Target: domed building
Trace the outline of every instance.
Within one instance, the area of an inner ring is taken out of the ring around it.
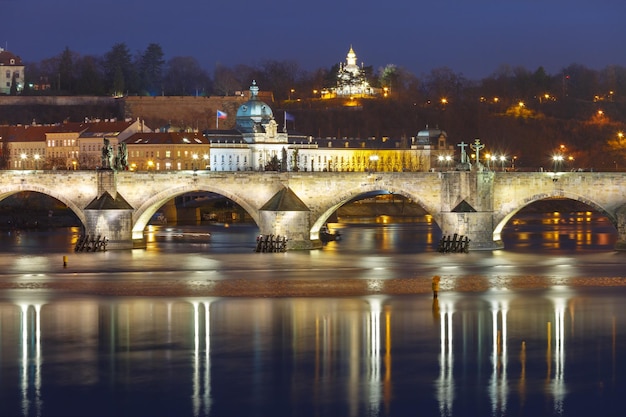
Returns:
[[[236,129],[242,133],[258,133],[265,129],[265,126],[269,126],[274,119],[272,110],[267,104],[259,99],[258,95],[259,89],[254,80],[250,89],[250,99],[238,108],[236,116]]]
[[[217,171],[298,171],[359,172],[382,171],[429,171],[435,166],[442,168],[452,168],[452,162],[446,162],[446,167],[439,162],[439,157],[452,158],[454,149],[448,145],[446,132],[437,128],[433,129],[427,126],[415,136],[410,138],[328,138],[318,138],[279,130],[270,106],[258,98],[258,86],[253,82],[250,88],[250,99],[239,107],[236,114],[236,129],[225,131],[206,131],[205,136],[210,140],[210,171]]]
[[[239,107],[236,114],[236,122],[235,131],[228,134],[224,132],[216,132],[216,134],[209,134],[211,141],[211,171],[223,171],[264,170],[269,167],[277,169],[270,164],[283,160],[286,165],[286,156],[288,145],[288,136],[286,132],[278,132],[278,125],[274,118],[272,109],[268,104],[259,99],[258,95],[259,89],[254,80],[250,88],[250,99]]]

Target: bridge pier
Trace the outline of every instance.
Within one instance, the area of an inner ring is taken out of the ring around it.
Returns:
[[[493,241],[493,235],[492,220],[493,214],[489,212],[471,212],[461,213],[450,212],[446,213],[442,213],[441,229],[444,236],[451,236],[455,234],[466,236],[470,239],[469,250],[491,250],[502,249],[503,245],[502,241]]]
[[[493,250],[503,248],[503,242],[493,240],[494,223],[493,196],[495,173],[490,171],[452,171],[442,173],[441,196],[442,196],[441,227],[444,236],[456,234],[466,236],[470,239],[469,250]]]
[[[98,197],[86,206],[84,210],[85,216],[85,234],[94,237],[99,237],[107,241],[107,250],[124,249],[133,249],[132,227],[133,225],[132,214],[134,209],[116,190],[116,175],[115,171],[108,169],[98,170]]]
[[[308,250],[321,248],[322,244],[321,240],[310,240],[310,212],[306,211],[261,211],[259,227],[262,235],[284,236],[288,238],[287,245],[287,250]]]
[[[626,205],[622,205],[616,212],[618,237],[614,247],[615,250],[622,251],[626,251]]]

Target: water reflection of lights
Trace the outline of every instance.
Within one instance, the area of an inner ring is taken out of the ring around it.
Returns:
[[[41,415],[42,400],[41,397],[41,366],[42,362],[41,355],[41,304],[20,304],[21,314],[21,326],[22,360],[21,364],[22,368],[21,381],[22,409],[25,415]],[[34,334],[34,346],[29,346],[29,340],[33,340],[28,336],[32,331]],[[34,322],[29,319],[29,312],[32,305],[34,312]],[[35,356],[31,361],[31,355]],[[32,396],[30,393],[33,387]]]
[[[194,416],[209,415],[211,407],[210,352],[210,307],[213,300],[208,300],[203,302],[197,301],[192,301],[193,311],[194,337],[193,376],[193,392],[192,397]],[[200,313],[204,312],[204,330],[201,326],[202,318]],[[204,341],[204,355],[201,354],[203,346]],[[202,333],[204,333],[204,340],[202,340]]]
[[[554,376],[551,375],[551,365],[553,360],[551,352],[552,344],[551,340],[552,336],[551,323],[547,322],[548,331],[547,354],[547,361],[548,368],[547,379],[550,383],[553,395],[554,403],[554,411],[561,415],[563,411],[563,403],[565,398],[566,392],[564,377],[565,355],[564,343],[565,341],[565,331],[564,322],[565,312],[567,305],[567,298],[564,296],[557,296],[552,298],[554,305],[555,318],[554,329]],[[553,291],[562,291],[566,287],[559,286],[553,287]]]
[[[380,318],[382,311],[382,305],[381,298],[373,296],[367,299],[370,309],[368,324],[365,335],[369,336],[368,350],[369,358],[369,377],[368,379],[370,391],[369,395],[370,401],[370,407],[379,407],[381,395],[380,388],[381,348],[380,323]]]
[[[508,390],[507,371],[508,360],[507,353],[507,315],[509,308],[509,301],[498,296],[498,301],[491,301],[492,323],[492,335],[493,339],[492,354],[492,374],[490,382],[490,394],[492,402],[492,415],[506,415]]]
[[[440,416],[451,416],[454,397],[453,358],[453,341],[452,318],[454,311],[454,306],[452,301],[446,301],[440,302],[437,298],[433,302],[433,310],[439,309],[440,335],[440,347],[439,364],[440,370],[439,377],[436,384],[437,392],[437,397],[439,404]]]

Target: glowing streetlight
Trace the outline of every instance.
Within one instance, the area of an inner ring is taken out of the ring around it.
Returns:
[[[208,169],[209,167],[209,155],[205,153],[203,156],[204,163],[205,167],[205,169]]]
[[[25,169],[25,162],[27,158],[27,155],[24,153],[23,152],[20,156],[21,161],[22,169]]]
[[[501,171],[504,171],[504,165],[507,159],[505,155],[501,155],[499,158],[499,159],[501,163]]]
[[[39,169],[38,168],[38,164],[40,157],[40,155],[39,154],[35,154],[33,157],[35,162],[35,170]]]
[[[154,162],[151,160],[150,160],[147,162],[148,170],[152,170],[154,165]]]
[[[194,171],[198,168],[197,167],[198,154],[194,153],[193,155],[192,153],[192,160],[193,160],[192,164],[192,168]]]
[[[554,170],[556,173],[558,167],[559,169],[562,162],[563,162],[564,158],[562,155],[555,155],[553,156],[554,166]]]

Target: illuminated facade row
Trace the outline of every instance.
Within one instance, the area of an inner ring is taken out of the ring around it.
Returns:
[[[439,129],[426,128],[410,138],[316,138],[279,129],[271,107],[259,98],[259,89],[254,82],[250,89],[250,99],[239,107],[236,114],[235,129],[225,130],[216,129],[203,132],[183,130],[171,127],[154,130],[139,119],[72,122],[50,125],[0,126],[0,138],[5,167],[9,169],[95,169],[101,166],[102,148],[106,138],[116,153],[118,145],[124,142],[128,153],[128,169],[135,171],[192,170],[231,171],[308,171],[312,172],[425,171],[441,167],[441,160],[452,166],[454,147],[447,144],[447,134]]]

